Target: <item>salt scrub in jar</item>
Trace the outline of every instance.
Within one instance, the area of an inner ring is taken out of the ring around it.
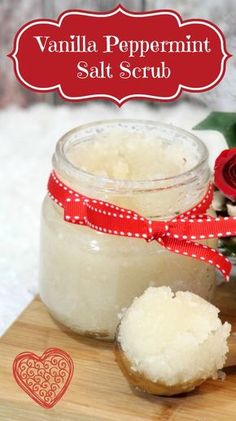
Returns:
[[[215,268],[194,258],[171,253],[154,241],[149,243],[142,239],[122,237],[101,233],[84,226],[71,224],[64,221],[63,210],[47,196],[43,202],[41,232],[40,295],[52,315],[59,321],[78,333],[109,340],[113,340],[118,322],[118,315],[121,309],[130,305],[134,297],[140,295],[150,285],[159,286],[163,285],[170,286],[173,291],[182,290],[189,290],[209,300],[212,296],[215,283]],[[110,202],[119,206],[131,209],[152,220],[167,220],[191,208],[201,200],[207,191],[210,175],[208,163],[208,154],[205,146],[198,138],[187,132],[169,125],[146,121],[121,120],[95,123],[74,129],[59,140],[53,159],[53,166],[58,177],[68,186],[86,196]],[[212,241],[205,240],[205,244],[213,245]]]

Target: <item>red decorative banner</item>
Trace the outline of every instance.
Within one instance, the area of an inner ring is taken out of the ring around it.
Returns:
[[[224,76],[227,60],[230,56],[227,51],[224,35],[218,27],[211,22],[200,19],[183,20],[179,14],[171,10],[159,10],[142,13],[131,12],[120,6],[113,11],[102,13],[78,10],[65,11],[57,21],[47,19],[35,20],[24,25],[16,34],[13,51],[9,56],[13,59],[16,77],[24,86],[38,92],[52,91],[57,90],[65,100],[75,101],[100,98],[111,100],[120,105],[130,99],[149,99],[161,101],[172,101],[179,97],[183,91],[202,92],[211,89],[219,83]]]
[[[25,352],[18,355],[16,357],[13,364],[13,374],[17,383],[33,400],[46,409],[52,408],[62,397],[66,391],[69,385],[73,375],[74,367],[71,357],[63,350],[56,348],[48,348],[41,357],[31,352]]]

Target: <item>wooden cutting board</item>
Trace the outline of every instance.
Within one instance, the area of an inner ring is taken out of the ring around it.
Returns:
[[[226,370],[227,376],[225,381],[207,381],[197,390],[188,395],[172,398],[163,398],[151,396],[136,392],[130,387],[117,366],[111,344],[104,343],[94,340],[81,338],[58,325],[49,315],[39,299],[35,299],[1,339],[0,344],[0,421],[74,421],[107,420],[111,421],[160,420],[198,421],[225,420],[232,421],[236,420],[236,370],[232,369]],[[17,354],[26,351],[30,351],[40,355],[49,347],[57,347],[68,352],[74,361],[75,369],[71,383],[66,393],[53,409],[44,409],[37,404],[22,391],[16,383],[12,374],[12,363]],[[218,287],[215,303],[222,309],[223,317],[233,324],[234,331],[236,331],[236,281]]]

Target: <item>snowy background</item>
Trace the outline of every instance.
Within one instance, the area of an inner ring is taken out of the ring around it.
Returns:
[[[67,102],[64,106],[55,94],[39,95],[22,88],[16,81],[12,69],[12,64],[5,56],[11,49],[13,35],[20,26],[28,20],[45,16],[55,18],[64,8],[83,8],[101,10],[113,8],[118,2],[111,0],[93,0],[85,1],[77,0],[39,1],[35,2],[27,0],[0,0],[0,140],[1,144],[0,155],[0,193],[1,197],[0,214],[1,239],[0,244],[0,336],[30,301],[37,292],[39,231],[40,206],[46,190],[47,177],[51,168],[51,158],[56,142],[61,135],[73,127],[91,121],[108,118],[130,118],[166,121],[189,130],[212,110],[221,110],[234,111],[236,95],[236,66],[234,57],[228,62],[227,73],[220,85],[208,93],[187,95],[177,103],[166,105],[151,104],[143,102],[130,102],[119,109],[114,104],[93,102],[70,106]],[[235,24],[236,18],[235,0],[205,0],[204,3],[197,0],[145,0],[127,0],[122,2],[129,10],[138,10],[160,8],[172,8],[180,12],[184,18],[197,17],[210,19],[220,26],[227,36],[229,52],[233,54],[236,50]],[[215,132],[198,132],[207,144],[211,153],[211,165],[215,156],[226,146],[223,137]]]

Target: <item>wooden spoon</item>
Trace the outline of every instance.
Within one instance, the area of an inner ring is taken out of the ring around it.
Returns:
[[[229,351],[227,355],[227,359],[224,367],[226,368],[227,367],[236,366],[236,333],[231,333],[231,334],[227,340],[228,345],[229,349]]]
[[[193,390],[207,379],[203,378],[196,380],[192,382],[190,381],[170,386],[160,383],[154,382],[144,377],[141,373],[135,372],[131,369],[131,364],[124,353],[118,341],[116,341],[116,345],[115,349],[116,357],[117,362],[121,369],[123,373],[130,383],[137,388],[149,393],[162,396],[171,396],[192,391]],[[236,333],[232,333],[227,341],[228,343],[229,351],[226,362],[224,367],[230,367],[236,365]]]

